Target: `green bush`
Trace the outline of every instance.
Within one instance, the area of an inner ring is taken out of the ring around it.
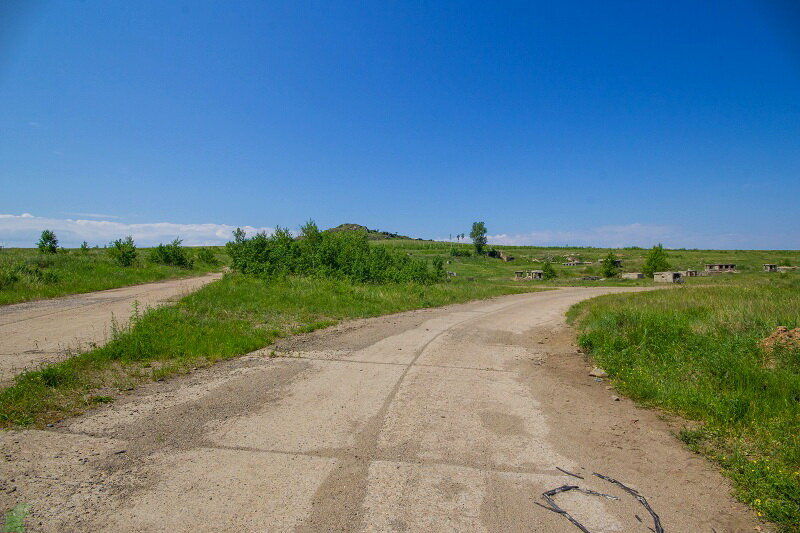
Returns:
[[[293,274],[308,275],[349,280],[355,282],[407,282],[432,283],[446,279],[442,260],[434,262],[432,269],[425,261],[391,251],[384,246],[370,246],[366,232],[320,232],[314,222],[309,222],[302,227],[302,235],[296,240],[286,228],[277,227],[271,237],[262,232],[248,239],[241,229],[234,232],[234,241],[227,243],[226,248],[233,261],[233,268],[247,274],[265,277]]]
[[[0,271],[0,290],[8,288],[14,285],[19,279],[17,273],[12,269],[5,268]]]
[[[655,272],[661,272],[669,270],[671,267],[667,259],[667,254],[662,245],[658,244],[649,251],[646,257],[642,270],[645,276],[653,278]]]
[[[213,250],[209,248],[204,247],[202,248],[198,248],[196,252],[196,257],[198,262],[213,266],[216,266],[220,264],[220,260],[216,256]]]
[[[156,247],[152,248],[149,255],[149,260],[154,263],[176,266],[183,268],[192,268],[194,263],[186,248],[182,246],[182,240],[177,238],[168,244],[160,244]]]
[[[556,278],[557,274],[554,268],[551,263],[548,261],[544,263],[542,268],[543,274],[543,278],[546,280],[551,280]]]
[[[38,249],[43,253],[49,253],[53,254],[57,253],[58,249],[58,241],[54,232],[48,229],[42,231],[39,241],[38,240],[37,244]]]
[[[129,236],[124,239],[117,239],[116,241],[112,242],[108,250],[108,254],[115,262],[121,266],[131,266],[134,262],[137,256],[136,246],[131,236]]]
[[[616,277],[619,273],[619,268],[616,264],[617,258],[615,254],[610,251],[607,256],[603,259],[602,264],[601,271],[604,277],[609,278]]]

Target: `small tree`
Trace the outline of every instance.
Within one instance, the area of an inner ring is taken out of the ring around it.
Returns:
[[[121,266],[131,266],[135,260],[137,255],[136,247],[131,235],[123,239],[119,239],[111,243],[109,250],[109,255]]]
[[[607,255],[602,262],[601,272],[604,277],[609,278],[616,277],[619,272],[619,268],[617,265],[617,258],[615,254],[611,251]]]
[[[37,244],[39,250],[43,253],[50,253],[54,254],[57,253],[58,247],[58,241],[54,232],[48,229],[42,230],[42,232],[39,240]]]
[[[543,279],[548,280],[554,279],[558,276],[556,272],[550,261],[546,261],[542,267],[543,275]]]
[[[83,241],[80,246],[80,248],[81,252],[86,253],[88,252],[89,248],[87,241]]]
[[[482,255],[487,242],[486,236],[487,230],[484,222],[473,222],[470,237],[472,238],[475,249],[477,255]]]
[[[646,257],[642,271],[648,277],[654,277],[654,272],[661,272],[669,270],[671,268],[667,258],[667,254],[662,245],[660,243],[653,247],[648,253]]]

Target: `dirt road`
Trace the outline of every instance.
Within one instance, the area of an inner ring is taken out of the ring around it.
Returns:
[[[57,361],[67,356],[68,351],[78,351],[107,341],[113,316],[121,324],[126,322],[132,313],[134,301],[138,301],[142,309],[174,299],[222,276],[218,272],[198,277],[158,282],[83,294],[60,298],[0,306],[0,384],[5,383],[23,370],[37,366],[42,363]]]
[[[0,506],[8,508],[22,501],[30,505],[32,531],[493,531],[579,532],[566,516],[544,509],[541,493],[565,485],[578,485],[619,499],[572,491],[554,496],[554,501],[591,532],[650,531],[655,521],[643,505],[620,487],[591,474],[604,473],[641,492],[668,532],[753,531],[758,524],[747,509],[731,500],[728,482],[702,459],[686,450],[655,412],[637,408],[628,400],[614,401],[606,383],[592,379],[562,316],[572,303],[616,289],[570,288],[353,322],[286,341],[278,346],[161,384],[152,384],[110,405],[44,431],[1,432]],[[269,358],[272,348],[283,357]],[[558,468],[583,476],[579,480]]]

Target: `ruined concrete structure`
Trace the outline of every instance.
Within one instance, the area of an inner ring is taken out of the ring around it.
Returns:
[[[522,281],[539,280],[543,280],[543,270],[528,270],[526,271],[515,271],[515,280]]]
[[[777,271],[780,272],[789,272],[797,269],[800,268],[800,267],[796,266],[777,266]]]
[[[699,271],[695,270],[690,269],[690,270],[683,271],[681,272],[684,278],[685,277],[695,277],[699,276]]]
[[[763,264],[763,271],[768,272],[778,272],[778,265],[774,264]]]
[[[644,274],[639,272],[627,272],[621,274],[621,278],[624,279],[642,279],[644,278]]]
[[[654,275],[654,281],[664,283],[683,283],[683,277],[681,272],[655,272]]]
[[[590,261],[569,261],[562,264],[565,266],[572,266],[589,265],[593,263]]]
[[[715,273],[736,272],[736,264],[705,264],[705,272],[710,273]]]

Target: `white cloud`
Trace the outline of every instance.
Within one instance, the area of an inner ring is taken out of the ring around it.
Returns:
[[[106,214],[86,213],[64,213],[65,215],[81,217],[96,218],[101,218],[118,219],[122,217]]]
[[[237,226],[210,223],[202,224],[187,224],[163,222],[130,224],[122,222],[105,220],[63,219],[33,216],[29,212],[20,215],[0,214],[0,244],[6,247],[34,247],[42,230],[49,229],[55,232],[62,246],[75,247],[85,240],[91,245],[102,245],[130,234],[139,246],[151,246],[170,241],[177,237],[183,239],[184,244],[189,246],[220,245],[232,239],[231,235]],[[265,227],[240,226],[250,235],[263,231],[271,233],[274,229]]]

